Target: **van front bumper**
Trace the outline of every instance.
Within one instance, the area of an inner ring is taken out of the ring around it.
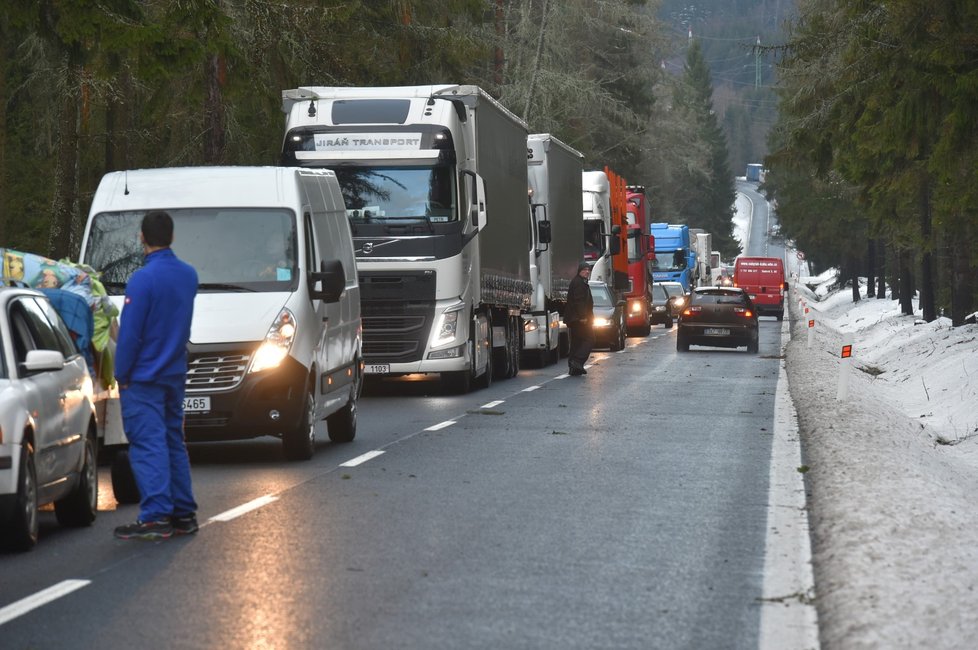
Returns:
[[[297,426],[302,415],[308,388],[308,369],[290,356],[286,356],[278,367],[254,373],[246,373],[235,387],[221,391],[188,390],[185,397],[190,401],[197,397],[210,397],[209,409],[205,412],[195,412],[189,411],[185,413],[185,434],[188,442],[214,441],[246,439],[269,435],[281,435]]]

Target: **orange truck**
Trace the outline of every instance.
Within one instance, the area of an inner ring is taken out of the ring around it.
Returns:
[[[784,300],[787,289],[787,283],[782,259],[775,257],[752,257],[740,256],[735,261],[733,282],[735,286],[744,288],[750,296],[759,315],[775,316],[779,321],[783,319],[784,313]]]

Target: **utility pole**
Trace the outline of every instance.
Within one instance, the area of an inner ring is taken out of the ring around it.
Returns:
[[[760,53],[760,48],[761,42],[758,34],[756,41],[755,54],[755,89],[759,88],[761,84],[761,76]]]

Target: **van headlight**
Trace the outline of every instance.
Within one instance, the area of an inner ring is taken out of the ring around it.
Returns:
[[[269,330],[264,340],[254,354],[249,372],[258,372],[279,366],[288,354],[295,337],[297,327],[295,318],[290,310],[283,308],[278,315]]]
[[[465,305],[461,301],[445,309],[436,321],[431,340],[431,347],[436,347],[450,343],[455,340],[458,330],[459,317]]]

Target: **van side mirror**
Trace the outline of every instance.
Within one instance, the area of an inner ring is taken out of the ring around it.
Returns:
[[[310,298],[314,300],[322,300],[328,303],[335,303],[339,300],[345,288],[346,279],[344,270],[339,260],[330,260],[321,262],[321,271],[309,273],[309,290]]]

